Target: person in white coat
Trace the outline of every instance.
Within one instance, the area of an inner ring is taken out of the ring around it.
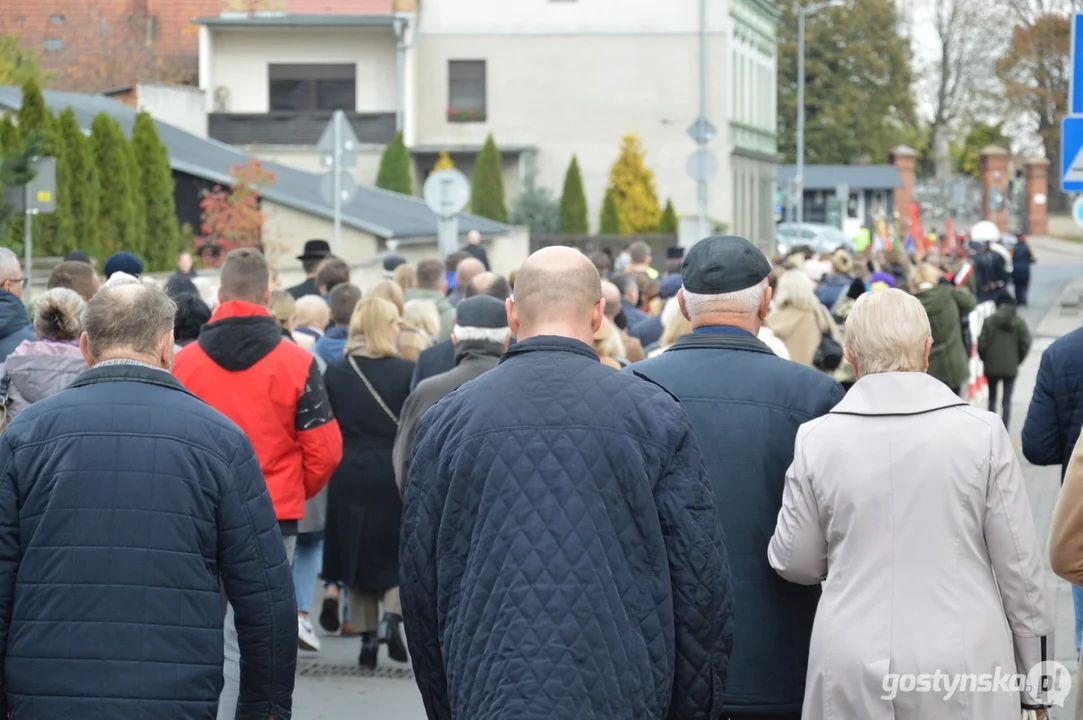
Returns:
[[[1044,583],[1043,550],[1037,539],[1021,470],[1008,435],[997,415],[973,408],[925,373],[932,343],[929,323],[920,301],[898,290],[885,290],[860,296],[846,323],[846,355],[859,379],[844,399],[827,415],[800,427],[776,528],[768,549],[769,564],[785,579],[804,586],[825,583],[811,638],[803,720],[919,718],[923,720],[1013,720],[1048,703],[1052,696],[1030,685],[982,692],[967,676],[1025,674],[1053,657],[1051,599]],[[943,675],[940,692],[919,690],[922,676],[936,683],[936,672]],[[1066,673],[1046,676],[1050,684],[1067,681]],[[959,676],[961,685],[949,694],[946,685]]]

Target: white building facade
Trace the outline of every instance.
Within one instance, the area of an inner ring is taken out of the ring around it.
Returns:
[[[718,159],[718,172],[708,187],[708,216],[766,247],[774,239],[773,209],[777,166],[775,24],[779,13],[768,0],[666,0],[426,0],[417,11],[404,11],[387,0],[387,13],[346,16],[290,15],[201,19],[200,84],[205,92],[210,136],[270,159],[315,172],[320,164],[313,144],[334,109],[345,109],[363,145],[355,176],[361,184],[374,184],[381,151],[399,127],[413,155],[418,189],[442,150],[469,176],[486,137],[492,133],[504,156],[507,198],[511,203],[528,173],[559,196],[569,161],[579,158],[592,228],[596,229],[610,169],[626,133],[641,137],[662,204],[671,198],[679,214],[697,213],[697,184],[687,173],[688,159],[698,148],[686,132],[700,114],[701,65],[706,69],[706,115],[719,131],[708,147]],[[705,62],[701,63],[701,29],[705,29]]]

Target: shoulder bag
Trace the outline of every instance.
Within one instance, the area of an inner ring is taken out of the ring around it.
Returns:
[[[372,396],[391,420],[395,423],[397,428],[399,425],[399,419],[391,410],[358,366],[353,356],[348,356],[349,363],[365,385]]]
[[[822,322],[821,312],[818,307],[814,312],[816,316],[818,326],[821,332],[821,340],[814,355],[813,364],[819,370],[830,373],[838,369],[843,360],[843,348],[833,337],[829,326],[825,328]]]

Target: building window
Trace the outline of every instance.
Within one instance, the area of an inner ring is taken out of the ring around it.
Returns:
[[[449,61],[449,93],[448,120],[455,122],[480,122],[487,120],[486,93],[486,61]]]
[[[56,38],[45,38],[43,45],[44,51],[55,52],[63,49],[63,43],[62,39]]]
[[[344,110],[350,112],[356,112],[356,65],[349,64],[335,65],[279,65],[269,65],[270,111],[281,111]]]
[[[55,24],[64,24],[66,17],[62,14],[53,14],[50,18],[50,23]]]

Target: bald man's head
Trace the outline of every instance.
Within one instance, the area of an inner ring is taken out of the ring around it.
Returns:
[[[484,264],[479,260],[471,256],[460,261],[456,267],[456,287],[461,291],[476,277],[486,272]]]
[[[606,302],[605,313],[606,317],[612,320],[621,312],[621,293],[619,288],[613,283],[609,281],[602,281],[601,286],[602,296]]]
[[[556,334],[579,339],[592,337],[602,320],[601,283],[597,270],[587,257],[576,249],[560,246],[553,246],[537,251],[524,262],[517,275],[512,298],[509,302],[509,319],[514,315],[514,323],[521,326],[521,330],[513,326],[513,330],[521,336],[544,334]]]

